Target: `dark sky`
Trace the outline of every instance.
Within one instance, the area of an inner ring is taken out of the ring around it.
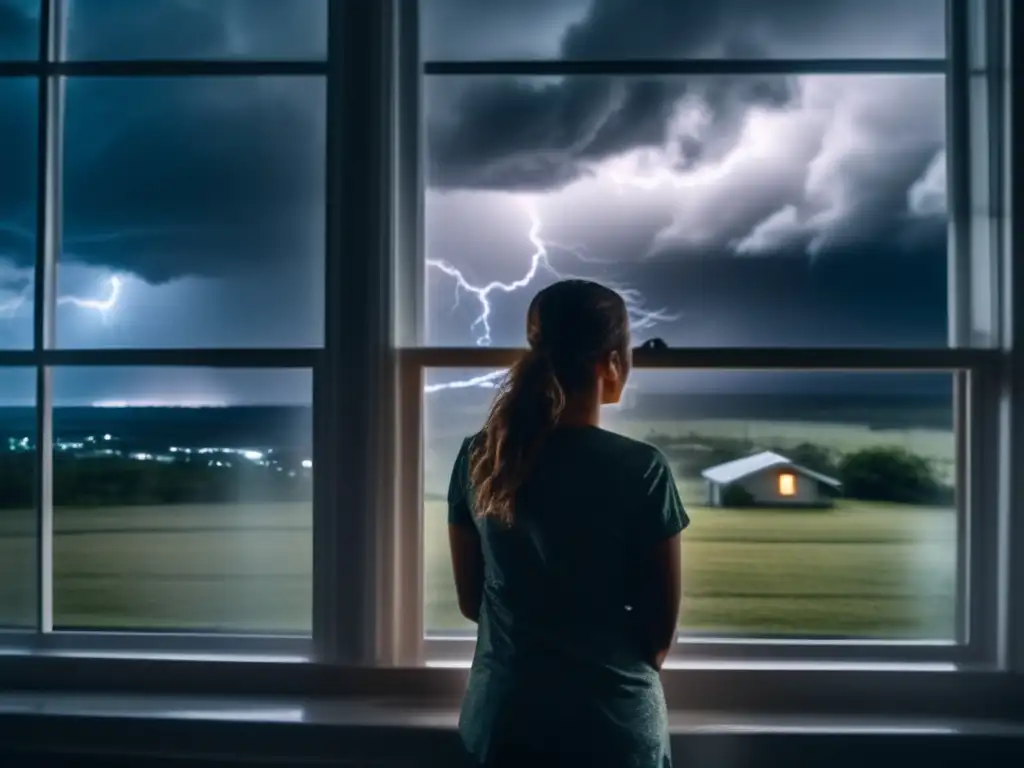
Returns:
[[[525,305],[534,290],[561,273],[611,281],[633,300],[638,337],[660,335],[671,343],[714,346],[813,345],[941,346],[946,343],[946,250],[943,82],[936,76],[749,77],[706,78],[429,78],[426,84],[428,153],[427,234],[428,343],[520,345]],[[59,276],[58,343],[65,347],[312,346],[322,341],[324,83],[309,78],[137,79],[81,78],[67,84],[64,160],[64,239]],[[943,56],[944,12],[941,0],[714,0],[423,0],[423,48],[430,59],[658,57]],[[325,51],[324,0],[72,0],[68,25],[69,58],[322,58]],[[30,346],[35,183],[35,83],[4,78],[0,93],[0,348]],[[231,378],[82,370],[57,388],[60,400],[308,401],[307,382],[286,386],[257,372]],[[37,13],[33,0],[0,0],[0,58],[26,58],[34,53]],[[490,289],[488,327],[480,323],[479,287],[528,280],[521,290]],[[4,374],[0,395],[19,400],[25,390]],[[549,257],[531,274],[531,262],[542,249]]]

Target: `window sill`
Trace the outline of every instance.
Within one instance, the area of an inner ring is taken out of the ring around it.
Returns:
[[[384,727],[449,730],[457,728],[458,706],[451,703],[411,702],[406,698],[367,697],[305,698],[183,696],[177,695],[75,694],[14,692],[0,694],[0,719],[16,716],[29,716],[136,720],[257,723],[349,727]],[[800,714],[781,716],[674,710],[670,714],[670,729],[675,733],[733,733],[974,734],[1015,736],[1024,738],[1024,721],[977,718],[907,718],[877,714],[873,716],[831,716]]]
[[[164,696],[346,698],[403,701],[420,709],[432,706],[456,706],[465,688],[467,673],[464,662],[460,668],[357,668],[332,666],[293,656],[177,653],[149,654],[60,651],[0,653],[0,690],[30,693]],[[1024,711],[1024,676],[950,664],[847,663],[740,661],[677,662],[662,675],[667,700],[671,709],[688,712],[758,713],[779,716],[805,712],[839,716],[867,716],[883,712],[892,716],[1014,718]]]
[[[715,670],[728,672],[747,671],[789,671],[836,672],[851,671],[858,672],[931,673],[986,671],[983,667],[972,667],[953,663],[877,662],[808,661],[786,660],[687,659],[667,662],[662,671],[668,675],[678,672],[711,671]],[[436,669],[469,670],[472,663],[468,660],[439,660],[426,662],[426,667]]]
[[[297,765],[345,760],[360,765],[444,766],[458,764],[457,710],[454,705],[410,704],[407,700],[382,698],[226,698],[173,696],[83,695],[14,693],[0,695],[0,758],[90,754],[94,760],[129,755],[139,758],[203,756],[204,765],[224,764]],[[694,711],[670,713],[670,727],[674,757],[685,764],[745,766],[766,764],[817,765],[834,760],[835,756],[893,760],[893,749],[908,751],[918,758],[932,753],[939,758],[960,747],[976,758],[978,749],[999,749],[1004,760],[1008,749],[1024,757],[1024,723],[980,718],[909,718],[874,715],[855,717],[737,715]]]

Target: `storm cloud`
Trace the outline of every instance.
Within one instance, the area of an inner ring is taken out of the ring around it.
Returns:
[[[436,111],[428,100],[429,183],[436,188],[517,189],[543,191],[560,187],[592,172],[597,163],[635,149],[659,147],[675,142],[680,163],[688,168],[719,158],[731,148],[748,106],[784,106],[794,94],[791,80],[781,77],[725,78],[620,78],[584,76],[563,78],[556,82],[543,79],[506,78],[461,80],[447,77],[430,84],[427,95],[438,95]],[[672,133],[669,125],[681,102],[687,98],[700,102],[707,116],[701,133]]]
[[[217,277],[244,272],[286,268],[313,269],[322,261],[324,205],[325,85],[322,79],[309,77],[70,78],[66,86],[63,163],[63,259],[128,272],[154,284],[189,275]],[[324,25],[324,3],[157,0],[149,2],[72,3],[69,12],[68,57],[219,57],[300,54],[316,58]],[[0,81],[0,155],[5,170],[0,183],[0,258],[22,269],[34,261],[36,103],[34,79]]]
[[[93,0],[69,0],[67,26],[67,56],[71,59],[157,59],[161,58],[220,59],[242,58],[257,59],[316,59],[325,57],[327,48],[326,21],[327,0],[302,0],[296,3],[277,0],[104,0],[98,3]]]
[[[186,78],[167,80],[117,80],[73,81],[68,85],[65,154],[65,252],[80,261],[130,271],[153,283],[184,275],[220,276],[243,270],[302,263],[323,248],[325,93],[322,80],[289,78]]]
[[[423,0],[421,7],[423,52],[426,60],[523,59],[541,58],[606,59],[743,56],[773,58],[940,57],[944,55],[944,3],[926,0],[720,0],[712,3],[698,0],[572,0]]]
[[[683,137],[688,163],[723,155],[737,136],[746,106],[785,105],[793,96],[792,82],[783,77],[758,75],[742,78],[664,78],[655,83],[648,79],[595,77],[463,79],[440,78],[429,86],[430,183],[437,187],[518,187],[540,189],[560,186],[589,172],[593,161],[666,141],[666,125],[681,98],[687,95],[700,99],[708,115],[703,137]],[[919,0],[887,2],[796,0],[719,0],[715,3],[647,0],[639,13],[635,0],[595,0],[591,3],[549,3],[547,13],[535,4],[505,2],[471,3],[466,0],[428,0],[424,5],[426,28],[424,44],[427,59],[489,58],[523,49],[516,39],[515,28],[499,27],[499,20],[528,19],[554,49],[527,56],[583,60],[731,56],[754,58],[942,56],[944,43],[944,16],[938,3],[934,13],[923,12]],[[500,28],[504,45],[493,46],[489,55],[476,51],[473,41],[497,35]],[[560,30],[554,8],[562,9]]]

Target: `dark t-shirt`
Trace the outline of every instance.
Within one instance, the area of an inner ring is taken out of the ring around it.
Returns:
[[[518,493],[513,526],[474,514],[469,474],[469,453],[474,437],[465,440],[453,470],[448,496],[450,525],[475,526],[480,535],[486,569],[476,651],[460,718],[460,732],[469,750],[481,761],[511,745],[536,748],[587,760],[586,765],[622,768],[665,768],[670,765],[665,702],[648,637],[643,575],[656,543],[679,533],[689,522],[665,457],[653,446],[595,427],[559,428],[547,438],[528,480]]]

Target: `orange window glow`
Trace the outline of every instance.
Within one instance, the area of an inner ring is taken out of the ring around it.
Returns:
[[[788,497],[796,495],[796,478],[794,474],[787,473],[779,474],[778,481],[779,495]]]

